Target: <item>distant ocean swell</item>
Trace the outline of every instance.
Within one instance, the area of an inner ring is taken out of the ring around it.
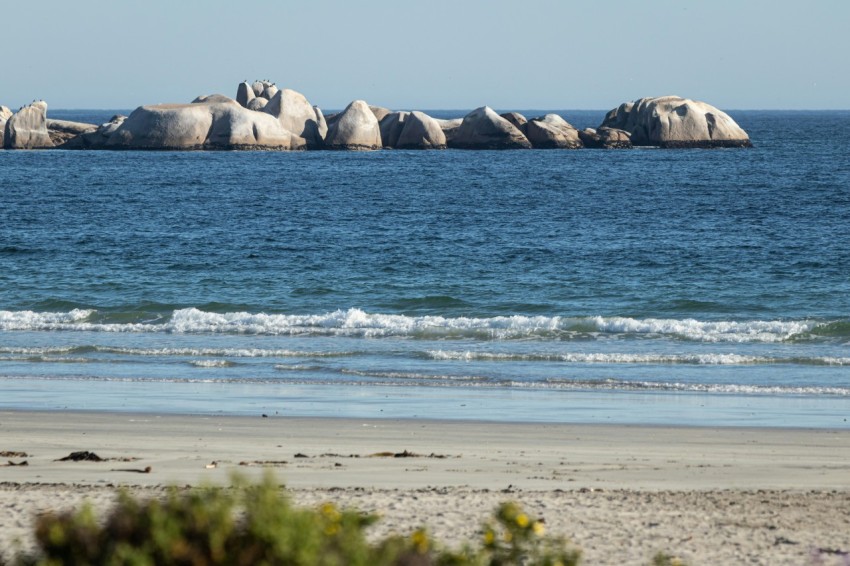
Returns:
[[[154,322],[111,322],[116,315],[89,309],[75,309],[65,312],[0,311],[0,331],[59,331],[238,334],[284,336],[337,336],[370,338],[391,337],[432,339],[449,338],[466,338],[490,340],[502,340],[536,338],[560,340],[592,339],[609,336],[644,338],[661,337],[680,340],[713,343],[770,343],[821,340],[850,340],[850,320],[792,320],[704,321],[693,319],[628,318],[622,317],[501,316],[481,318],[368,313],[355,308],[319,314],[271,314],[242,312],[214,313],[192,308],[174,310],[169,316],[152,316]]]

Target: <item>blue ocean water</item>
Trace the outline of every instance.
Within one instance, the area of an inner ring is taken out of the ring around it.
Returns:
[[[0,152],[0,408],[470,419],[521,421],[848,428],[850,400],[850,112],[739,112],[731,112],[756,145],[748,150],[413,151],[345,152]],[[103,122],[115,112],[51,111],[51,117]],[[577,127],[598,125],[604,112],[561,112]]]

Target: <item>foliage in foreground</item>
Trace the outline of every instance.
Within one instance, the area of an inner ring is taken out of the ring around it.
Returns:
[[[75,512],[42,516],[35,527],[39,553],[19,559],[21,565],[89,564],[96,565],[189,565],[250,564],[322,566],[392,565],[411,566],[513,565],[568,566],[578,564],[580,554],[563,539],[545,536],[542,522],[529,517],[515,503],[503,503],[483,528],[483,535],[478,542],[454,551],[443,548],[422,529],[407,537],[393,535],[373,543],[367,540],[365,529],[378,518],[350,510],[341,510],[329,502],[315,509],[296,508],[271,480],[267,479],[263,484],[232,489],[210,488],[182,493],[175,489],[165,498],[140,501],[122,492],[117,504],[103,521],[98,520],[89,506]]]

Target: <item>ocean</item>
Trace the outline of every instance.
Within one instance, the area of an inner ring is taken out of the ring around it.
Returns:
[[[848,428],[850,413],[850,112],[731,111],[754,142],[751,150],[609,150],[297,152],[0,151],[0,411],[13,409],[250,415],[709,426]],[[52,118],[104,122],[114,111],[49,111]],[[605,112],[567,111],[560,113],[577,127],[596,126]]]

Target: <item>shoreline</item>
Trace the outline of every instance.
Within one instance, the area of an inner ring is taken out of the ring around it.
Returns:
[[[2,457],[1,463],[27,461],[27,466],[0,466],[0,549],[9,553],[15,538],[30,546],[31,521],[40,512],[76,507],[88,499],[101,513],[109,508],[118,485],[142,496],[158,496],[169,486],[226,485],[234,473],[255,481],[270,471],[298,504],[315,505],[327,500],[382,515],[375,536],[392,532],[407,533],[421,524],[449,545],[477,536],[479,526],[500,501],[516,500],[545,520],[550,533],[566,535],[584,550],[584,564],[648,564],[656,551],[670,552],[693,564],[722,563],[807,564],[819,555],[826,564],[841,564],[850,543],[850,430],[766,429],[513,423],[374,419],[214,416],[0,410],[0,451],[26,452],[26,457]],[[86,449],[107,461],[60,462],[55,460]]]

